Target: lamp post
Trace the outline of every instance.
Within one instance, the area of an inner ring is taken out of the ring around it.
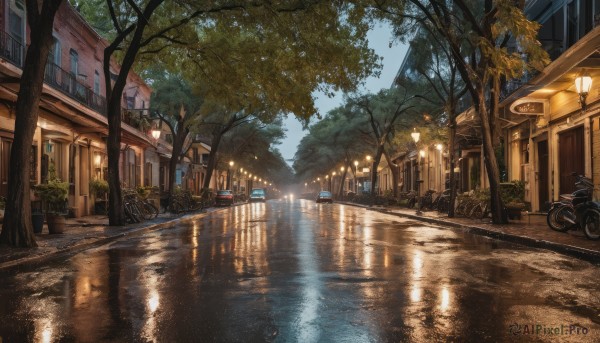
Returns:
[[[340,169],[340,194],[339,194],[343,201],[344,193],[345,174],[345,172],[344,174],[345,168],[343,165]]]
[[[439,164],[440,168],[439,175],[440,175],[439,182],[440,189],[443,191],[445,188],[443,184],[444,177],[443,158],[443,145],[438,143],[436,146],[436,148],[440,153],[439,159],[440,158]]]
[[[233,167],[234,163],[235,162],[231,161],[229,163],[229,167],[227,175],[227,184],[226,189],[232,189],[232,175],[231,168]]]
[[[355,194],[358,194],[358,180],[357,176],[358,168],[357,170],[359,162],[355,160],[354,163],[355,168],[354,172],[355,184]]]
[[[420,207],[420,185],[419,174],[421,155],[419,150],[417,156],[417,161],[418,163],[415,175],[416,181],[416,190],[417,194],[416,199],[416,203],[417,207],[416,214],[419,215],[421,214]],[[412,133],[411,132],[411,137],[412,137],[415,143],[416,148],[418,149],[418,142],[420,138],[420,134],[415,127]]]

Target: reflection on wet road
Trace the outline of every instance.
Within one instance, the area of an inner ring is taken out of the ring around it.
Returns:
[[[189,223],[120,241],[42,266],[0,274],[0,335],[2,342],[43,342],[66,341],[91,342],[187,342],[210,341],[350,342],[515,341],[600,341],[599,267],[556,254],[501,242],[453,230],[434,227],[359,208],[298,200],[293,202],[273,201],[243,205],[210,214]]]

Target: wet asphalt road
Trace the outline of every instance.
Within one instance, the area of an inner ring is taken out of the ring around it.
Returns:
[[[123,240],[44,265],[0,274],[0,342],[222,342],[447,342],[549,341],[600,342],[600,268],[585,262],[545,251],[526,248],[454,230],[439,228],[355,207],[336,205],[318,205],[311,201],[297,200],[292,202],[276,201],[243,205],[206,215],[191,223]]]

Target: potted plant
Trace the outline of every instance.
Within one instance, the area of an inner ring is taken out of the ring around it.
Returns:
[[[500,194],[508,215],[509,219],[520,219],[522,211],[527,209],[527,205],[524,200],[525,194],[525,181],[519,180],[514,180],[509,183],[500,183]]]
[[[106,194],[108,194],[109,186],[107,181],[99,178],[93,178],[89,184],[90,192],[94,198],[94,214],[106,214]]]
[[[47,182],[33,187],[35,193],[40,199],[46,212],[46,221],[48,225],[49,233],[63,233],[66,225],[66,214],[68,213],[67,204],[67,199],[69,187],[69,183],[61,181],[56,175],[54,167],[52,163],[49,167],[49,177]]]

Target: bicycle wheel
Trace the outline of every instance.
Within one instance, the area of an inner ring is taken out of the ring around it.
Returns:
[[[143,201],[143,206],[146,212],[150,214],[150,217],[145,219],[150,219],[155,218],[157,217],[159,212],[157,208],[151,203],[147,201]]]
[[[479,219],[483,219],[484,217],[485,212],[484,205],[481,203],[477,203],[471,210],[469,216],[471,218]]]
[[[174,214],[178,214],[184,211],[184,207],[179,200],[172,200],[169,206],[169,211]]]
[[[145,220],[153,219],[154,213],[147,208],[145,202],[140,200],[137,200],[136,202],[136,206],[138,209],[142,218]]]
[[[131,203],[127,202],[124,206],[124,211],[128,222],[131,223],[139,223],[140,221],[140,219],[135,212]]]

